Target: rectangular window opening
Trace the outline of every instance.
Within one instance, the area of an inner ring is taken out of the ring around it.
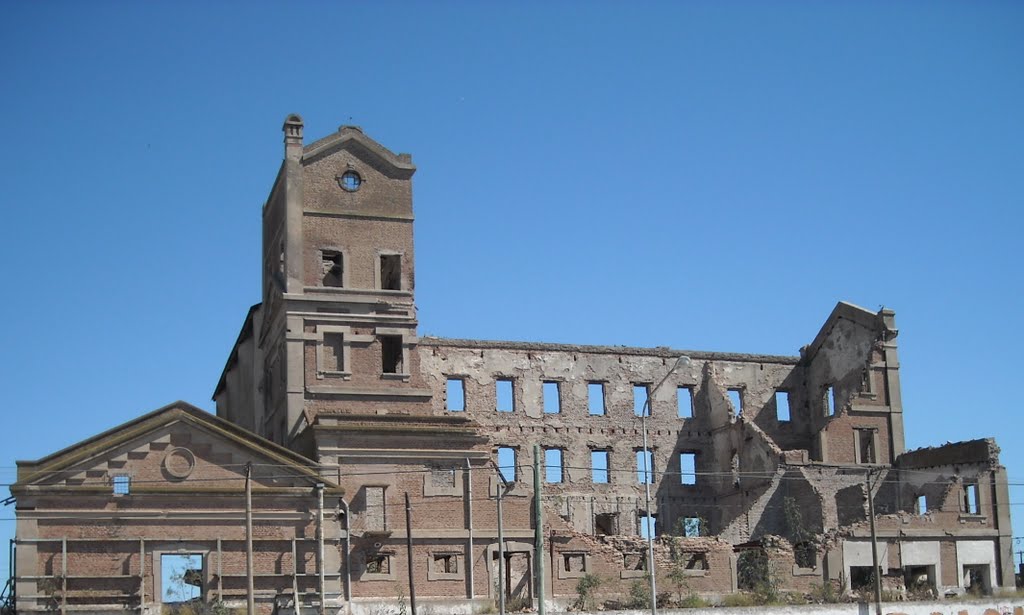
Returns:
[[[702,528],[702,520],[698,517],[683,517],[682,522],[683,536],[688,537],[699,537],[703,535]]]
[[[683,552],[683,565],[686,570],[708,570],[709,568],[706,553],[700,552]]]
[[[919,495],[916,500],[916,510],[917,514],[922,515],[926,514],[928,511],[927,503],[927,499],[926,495]]]
[[[964,500],[964,512],[968,514],[975,515],[980,514],[979,497],[979,488],[977,483],[972,482],[970,483],[965,483],[963,488]]]
[[[448,378],[446,382],[446,409],[451,412],[461,412],[465,411],[465,395],[464,380],[460,378]]]
[[[403,357],[402,336],[383,335],[379,337],[381,342],[382,364],[382,373],[399,374],[404,373],[403,362]]]
[[[434,572],[442,574],[458,574],[458,558],[457,554],[446,553],[442,554],[434,554],[433,556]]]
[[[499,412],[514,412],[513,379],[498,379],[496,382],[496,410]]]
[[[561,409],[560,404],[560,383],[556,381],[545,381],[543,384],[543,412],[546,414],[555,414],[560,413]]]
[[[609,535],[618,535],[618,513],[597,513],[594,517],[594,532],[596,536]]]
[[[509,483],[515,482],[516,478],[516,450],[511,447],[498,447],[498,466],[502,477]]]
[[[651,416],[651,411],[648,398],[649,392],[649,385],[645,384],[633,384],[634,412],[634,416]]]
[[[830,384],[826,389],[824,397],[824,416],[834,416],[837,411],[835,387]]]
[[[326,251],[321,251],[322,271],[322,285],[326,287],[343,287],[343,257],[342,253],[335,251]]]
[[[742,414],[744,409],[743,406],[743,390],[740,388],[729,388],[727,392],[729,400],[737,416]]]
[[[787,391],[777,391],[775,395],[776,409],[776,417],[778,422],[789,422],[791,419],[790,409],[789,394]]]
[[[857,432],[860,463],[869,464],[877,463],[875,447],[874,443],[875,439],[875,431],[871,429],[858,429]]]
[[[647,570],[647,552],[633,552],[623,554],[624,570]]]
[[[637,472],[637,476],[639,484],[649,484],[653,483],[653,451],[649,450],[636,450]]]
[[[604,390],[604,383],[600,382],[592,382],[588,384],[588,407],[590,416],[598,416],[606,414],[606,410]]]
[[[681,484],[686,485],[697,485],[696,464],[696,453],[690,452],[684,452],[680,454],[680,469]]]
[[[544,449],[544,459],[545,483],[562,483],[564,479],[563,466],[563,449],[553,448]]]
[[[609,452],[606,450],[591,450],[592,482],[596,484],[605,484],[609,483]]]
[[[366,555],[365,564],[366,572],[369,574],[390,574],[391,570],[390,554],[371,553]]]
[[[131,479],[129,475],[125,474],[117,474],[112,477],[113,494],[118,496],[123,495],[130,495],[130,485]]]
[[[195,553],[160,554],[162,602],[166,604],[172,604],[183,603],[197,600],[203,595],[204,575],[202,554]]]
[[[649,537],[653,538],[657,536],[656,516],[640,511],[639,516],[639,528],[640,536],[645,539]]]
[[[345,370],[344,357],[344,339],[343,334],[328,332],[323,334],[323,353],[324,371],[329,372],[342,372]]]
[[[401,290],[401,255],[393,254],[380,255],[380,275],[381,289],[386,290]]]
[[[584,553],[563,553],[563,570],[566,572],[586,572],[586,557]]]
[[[677,395],[678,417],[681,418],[693,418],[693,391],[691,387],[677,387]]]

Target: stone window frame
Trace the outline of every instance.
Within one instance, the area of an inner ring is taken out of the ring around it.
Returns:
[[[403,328],[385,327],[376,327],[374,331],[375,337],[379,340],[381,336],[392,336],[401,338],[402,358],[402,371],[398,373],[386,373],[381,370],[380,377],[384,380],[400,380],[407,383],[411,377],[411,367],[410,363],[411,355],[410,349],[413,343],[408,329]]]
[[[397,576],[395,568],[396,551],[389,549],[364,551],[362,560],[359,564],[360,575],[358,581],[386,581],[393,582],[397,580]],[[366,560],[372,556],[380,556],[386,558],[388,562],[388,572],[384,573],[377,573],[369,572]]]
[[[408,266],[408,261],[404,252],[395,250],[379,250],[375,252],[374,263],[374,290],[387,293],[409,293],[406,280],[406,269]],[[399,275],[399,289],[385,289],[381,286],[383,281],[381,276],[382,256],[399,256],[401,264]]]
[[[608,417],[610,413],[609,410],[609,394],[608,387],[609,381],[600,379],[589,379],[586,381],[587,389],[587,402],[586,413],[589,418]],[[597,384],[601,390],[601,406],[602,412],[598,414],[591,413],[591,408],[590,387]]]
[[[434,497],[443,496],[462,497],[464,493],[464,469],[455,465],[450,466],[436,465],[431,465],[428,472],[424,473],[423,484],[423,493],[424,497]],[[433,483],[434,473],[440,471],[451,471],[453,480],[451,487],[445,486],[438,486]]]
[[[317,290],[330,289],[350,289],[350,261],[348,249],[331,245],[319,247],[317,251],[320,256],[319,264],[321,272],[316,285]],[[342,275],[341,279],[342,283],[341,287],[324,286],[323,281],[324,272],[322,272],[323,258],[325,252],[331,252],[341,255],[342,261]]]
[[[162,555],[199,555],[202,563],[203,579],[203,590],[210,590],[210,581],[215,577],[210,571],[212,550],[207,546],[202,546],[192,543],[187,543],[147,541],[145,546],[147,551],[151,556],[150,566],[153,584],[152,595],[161,597],[159,602],[162,603],[162,597],[166,595],[166,590],[163,586],[162,577]]]
[[[854,445],[854,462],[858,464],[875,465],[880,463],[879,430],[877,427],[853,427]],[[861,448],[862,439],[865,433],[870,433],[872,440],[872,447],[875,459],[872,461],[862,461]]]
[[[684,577],[705,577],[710,575],[711,571],[710,559],[707,551],[692,549],[687,549],[683,548],[680,552],[679,557],[683,562],[686,555],[700,556],[699,559],[703,561],[705,568],[689,568],[684,566],[682,569]]]
[[[427,554],[427,577],[429,581],[464,580],[465,576],[464,554],[454,549],[438,549],[436,550],[429,550]],[[456,558],[457,572],[453,573],[440,572],[434,568],[438,557],[444,556],[452,556]]]
[[[744,416],[747,409],[748,411],[747,387],[744,383],[739,385],[731,385],[726,387],[726,398],[729,402],[731,409],[731,415],[735,417]],[[731,392],[737,392],[738,407],[733,402],[730,396]]]
[[[352,376],[351,367],[351,349],[353,341],[351,327],[338,325],[317,324],[315,333],[316,355],[316,379],[321,380],[329,378],[335,378],[343,380],[350,380]],[[324,333],[334,333],[342,335],[342,358],[344,369],[340,371],[326,370]]]
[[[592,570],[592,557],[589,551],[574,549],[559,551],[558,568],[557,579],[577,579],[589,574]],[[569,571],[565,570],[565,565],[566,557],[583,556],[583,570],[579,571]]]
[[[632,579],[647,578],[649,575],[647,569],[647,551],[638,551],[636,552],[623,553],[623,568],[619,573],[619,579]],[[641,567],[638,569],[626,568],[626,556],[638,556]]]

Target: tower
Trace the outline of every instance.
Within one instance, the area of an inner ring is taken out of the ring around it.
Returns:
[[[342,126],[337,132],[306,146],[303,142],[303,121],[299,115],[289,115],[284,124],[284,159],[263,210],[262,303],[251,312],[229,364],[246,362],[244,342],[251,346],[251,386],[234,386],[223,378],[215,394],[219,414],[248,426],[261,435],[312,455],[316,446],[310,429],[317,417],[346,414],[429,414],[430,393],[418,371],[413,234],[412,178],[416,169],[408,154],[394,154],[353,126]],[[254,390],[253,399],[240,399],[236,391]]]

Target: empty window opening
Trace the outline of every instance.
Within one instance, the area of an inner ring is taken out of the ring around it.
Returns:
[[[635,416],[651,416],[651,411],[649,404],[649,388],[647,384],[633,384],[634,412]]]
[[[604,535],[618,535],[618,513],[597,513],[594,517],[594,533],[599,536]]]
[[[834,416],[837,411],[836,397],[835,386],[829,385],[826,389],[824,397],[824,416]]]
[[[383,335],[380,336],[382,357],[382,373],[400,374],[404,373],[403,360],[402,336]]]
[[[380,275],[381,289],[388,290],[401,290],[401,255],[393,254],[380,255]]]
[[[545,482],[550,483],[562,483],[564,479],[563,468],[563,453],[562,449],[554,448],[549,448],[544,450]]]
[[[586,572],[586,557],[584,553],[563,553],[563,570],[566,572]]]
[[[690,452],[684,452],[680,454],[680,472],[681,484],[686,485],[695,485],[697,482],[696,467],[696,453]]]
[[[199,599],[203,594],[203,556],[198,553],[177,553],[173,554],[161,554],[160,558],[163,599],[163,603],[181,603]]]
[[[688,537],[697,537],[705,535],[703,522],[701,518],[697,517],[684,517],[681,523],[683,536]]]
[[[787,391],[777,391],[775,395],[776,411],[776,417],[778,422],[789,422],[791,419],[790,409],[789,394]]]
[[[638,519],[639,529],[639,533],[642,538],[657,537],[656,524],[656,516],[648,514],[643,511],[640,511]]]
[[[850,566],[850,589],[855,591],[862,590],[868,590],[873,588],[874,576],[874,570],[872,566]]]
[[[609,452],[606,450],[591,450],[592,483],[598,483],[605,484],[609,482],[609,472],[608,468],[609,460]]]
[[[738,388],[730,388],[727,392],[729,400],[733,408],[736,415],[741,415],[743,412],[743,400],[742,389]]]
[[[390,574],[391,570],[390,554],[372,553],[367,555],[365,561],[365,565],[366,573],[371,574]]]
[[[130,484],[131,480],[129,475],[123,474],[113,475],[112,479],[113,495],[130,495]]]
[[[919,495],[916,500],[916,510],[917,514],[922,515],[926,514],[928,511],[927,503],[927,499],[926,495]]]
[[[647,554],[642,552],[624,553],[623,556],[623,564],[625,570],[647,570]]]
[[[498,379],[495,386],[496,398],[496,410],[499,412],[513,412],[514,408],[513,381],[510,379]]]
[[[511,447],[498,447],[498,466],[502,477],[509,483],[516,481],[516,450]]]
[[[817,550],[813,543],[807,542],[801,542],[794,546],[794,557],[796,566],[802,568],[808,569],[817,567]]]
[[[736,559],[737,580],[737,587],[748,591],[762,588],[773,582],[772,578],[773,574],[767,553],[763,548],[748,548],[740,551]]]
[[[343,334],[330,332],[323,335],[323,369],[327,372],[343,372],[345,368],[344,359],[344,341]]]
[[[678,417],[681,418],[693,418],[694,414],[693,409],[693,391],[691,387],[677,387],[677,395]]]
[[[637,474],[639,484],[649,484],[653,482],[653,451],[649,450],[636,450]]]
[[[340,252],[334,251],[321,251],[322,269],[322,285],[326,287],[343,287],[343,256]]]
[[[875,447],[875,431],[872,429],[856,429],[858,443],[859,463],[872,464],[877,462]]]
[[[706,553],[700,552],[684,552],[682,555],[682,561],[684,569],[689,570],[699,570],[701,571],[709,569]]]
[[[592,382],[588,384],[588,404],[589,414],[593,416],[602,415],[606,415],[606,409],[604,391],[604,383],[598,382]]]
[[[386,511],[385,488],[380,486],[368,486],[364,488],[365,504],[365,515],[363,525],[363,529],[367,531],[386,531]]]
[[[433,564],[434,572],[442,574],[459,574],[458,562],[458,558],[457,554],[447,553],[441,554],[433,554]]]
[[[963,578],[964,586],[969,594],[980,595],[989,595],[991,591],[989,565],[985,564],[977,564],[973,565],[963,565]]]
[[[543,412],[546,414],[553,414],[560,413],[560,387],[558,382],[554,381],[545,381],[543,384]]]
[[[972,482],[970,483],[965,483],[963,487],[963,509],[965,513],[975,515],[980,514],[979,499],[978,500],[979,491],[977,483]]]
[[[911,600],[916,596],[921,596],[921,599],[926,599],[932,597],[932,592],[936,589],[934,581],[935,577],[935,565],[922,565],[920,566],[903,566],[904,578],[904,583]]]
[[[464,380],[460,378],[448,378],[446,384],[446,410],[453,412],[460,412],[465,411],[465,397]]]

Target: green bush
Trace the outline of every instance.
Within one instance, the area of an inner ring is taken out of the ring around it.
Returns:
[[[602,582],[601,578],[594,574],[587,573],[580,577],[576,586],[577,600],[575,606],[581,610],[594,610],[596,606],[595,603],[595,592]]]

